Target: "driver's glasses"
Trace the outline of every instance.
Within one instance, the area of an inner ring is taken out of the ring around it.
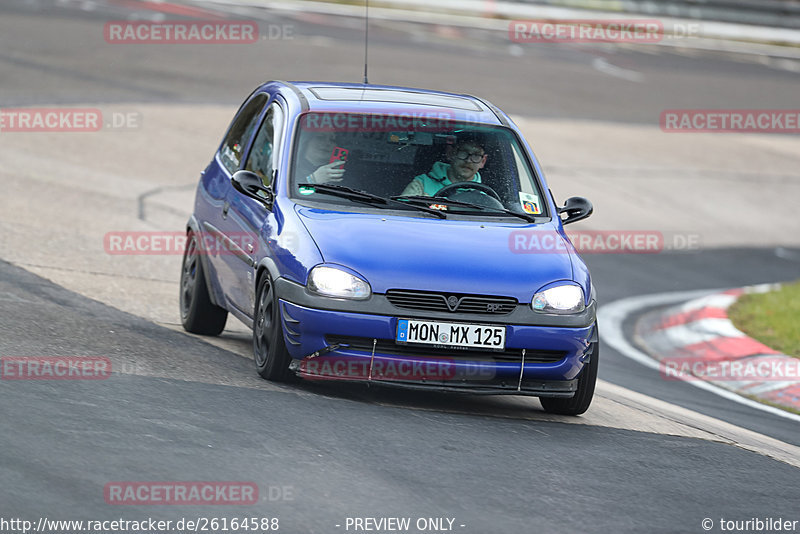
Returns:
[[[473,163],[480,163],[485,154],[476,152],[470,153],[463,149],[455,152],[455,157],[461,160],[467,160]]]

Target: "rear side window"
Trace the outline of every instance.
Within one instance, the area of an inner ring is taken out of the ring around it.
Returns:
[[[228,131],[220,151],[220,158],[224,167],[231,173],[236,172],[240,167],[242,155],[245,147],[257,124],[257,120],[267,101],[267,94],[259,94],[250,101],[245,106],[238,115]]]

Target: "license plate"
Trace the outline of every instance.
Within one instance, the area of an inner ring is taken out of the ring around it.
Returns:
[[[436,345],[451,347],[478,348],[496,350],[504,350],[505,344],[506,326],[501,326],[474,324],[470,324],[408,319],[398,319],[396,342],[401,343]]]

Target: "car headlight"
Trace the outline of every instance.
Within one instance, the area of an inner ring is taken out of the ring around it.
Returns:
[[[545,313],[562,314],[570,314],[582,312],[585,308],[584,295],[582,288],[576,285],[559,285],[536,293],[533,297],[531,305],[534,311]]]
[[[366,281],[343,270],[333,267],[323,265],[319,265],[311,270],[308,279],[307,287],[310,291],[324,296],[359,300],[368,299],[371,295],[371,289],[369,285]]]

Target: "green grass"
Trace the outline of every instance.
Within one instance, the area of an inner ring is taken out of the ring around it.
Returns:
[[[728,311],[729,317],[737,328],[753,338],[776,350],[793,357],[800,358],[800,281],[789,284],[784,284],[779,290],[766,293],[743,295]]]

